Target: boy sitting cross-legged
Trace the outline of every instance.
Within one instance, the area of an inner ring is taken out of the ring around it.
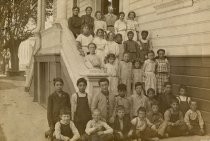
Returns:
[[[55,130],[54,134],[55,138],[53,141],[77,141],[80,137],[79,133],[73,122],[70,119],[70,112],[69,108],[63,108],[62,110],[61,108],[60,114],[60,118],[61,120],[56,123],[55,126]]]
[[[107,123],[102,120],[101,119],[101,113],[98,109],[94,109],[96,110],[93,110],[92,117],[93,119],[88,122],[86,127],[85,131],[87,135],[87,137],[86,137],[88,141],[112,141],[113,139],[113,134],[112,136],[113,130]]]
[[[184,120],[183,115],[179,108],[179,104],[177,99],[175,98],[176,99],[172,99],[171,104],[171,108],[167,109],[164,115],[164,118],[167,123],[166,134],[167,132],[170,137],[171,137],[187,135],[187,128],[185,122],[184,124]]]
[[[130,130],[131,125],[130,122],[129,118],[125,117],[125,109],[122,105],[118,105],[120,106],[117,106],[116,114],[113,125],[114,135],[114,140],[117,141],[128,141],[129,139],[128,134]]]
[[[150,141],[158,140],[157,135],[158,137],[157,131],[153,129],[154,125],[154,124],[151,123],[146,117],[146,109],[144,107],[140,107],[137,112],[138,114],[138,116],[132,120],[131,119],[132,128],[128,135],[129,136],[130,136],[138,141],[141,139],[141,141],[145,141],[152,140]]]
[[[189,133],[192,135],[203,135],[205,134],[204,129],[204,121],[202,117],[201,113],[197,108],[197,102],[193,101],[191,101],[190,104],[190,109],[186,112],[184,120],[185,120],[185,124],[186,123],[189,130]]]

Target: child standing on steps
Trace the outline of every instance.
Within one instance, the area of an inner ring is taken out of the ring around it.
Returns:
[[[152,46],[150,41],[149,38],[149,32],[145,30],[144,29],[141,33],[141,36],[139,40],[140,44],[140,49],[141,47],[140,54],[140,59],[143,63],[148,57],[147,55],[150,50],[152,50]]]
[[[190,106],[189,106],[191,99],[191,98],[187,96],[186,87],[187,86],[181,85],[179,88],[179,96],[178,94],[177,98],[179,102],[180,107],[179,105],[179,107],[183,114],[184,114],[189,110]]]
[[[144,77],[145,87],[146,93],[149,88],[153,88],[156,92],[156,75],[155,77],[156,62],[154,60],[155,53],[153,51],[149,51],[148,54],[148,58],[149,59],[145,60],[143,67],[143,73]]]
[[[135,86],[136,82],[143,82],[143,78],[142,63],[140,61],[136,60],[134,62],[133,68],[134,67],[132,71],[132,80],[133,80],[132,84],[133,94],[135,91]]]
[[[104,30],[102,29],[97,29],[96,34],[96,35],[93,40],[93,43],[95,43],[97,47],[96,50],[96,56],[97,54],[100,58],[102,62],[102,64],[104,64],[105,54],[105,49],[107,42],[104,38]]]
[[[110,86],[109,84],[110,88],[110,92],[115,95],[117,95],[117,87],[115,86],[118,86],[118,65],[116,62],[115,64],[116,58],[114,54],[110,54],[107,56],[108,62],[109,63],[105,64],[105,71],[109,76],[108,80],[109,79]]]
[[[137,41],[138,37],[138,32],[139,34],[138,29],[138,23],[135,19],[136,17],[136,13],[134,11],[130,11],[128,14],[128,20],[126,21],[127,25],[127,34],[130,30],[131,31],[134,33],[134,37],[133,40],[136,41]]]
[[[115,42],[119,45],[119,61],[122,61],[123,59],[123,55],[125,51],[124,49],[124,45],[122,43],[122,35],[120,34],[116,34],[115,38]]]
[[[124,46],[125,52],[128,52],[130,57],[130,61],[133,62],[133,61],[138,59],[139,57],[139,44],[135,41],[133,40],[134,34],[132,31],[129,31],[127,34],[128,40],[123,42]]]
[[[157,64],[156,73],[157,71],[156,75],[157,81],[157,93],[159,94],[163,93],[164,85],[165,82],[169,82],[170,70],[170,65],[166,57],[165,56],[165,50],[163,49],[159,49],[157,52],[158,56],[159,57],[155,60]]]
[[[96,18],[94,22],[94,31],[95,35],[98,29],[103,29],[106,33],[107,27],[107,26],[106,22],[102,20],[102,15],[101,11],[96,11],[95,14],[95,18]]]
[[[126,39],[126,31],[127,27],[125,19],[124,21],[125,13],[124,12],[120,12],[119,15],[119,19],[115,22],[114,26],[115,30],[115,34],[119,34],[118,33],[122,35],[122,38],[124,42]]]
[[[132,79],[131,81],[132,77],[132,64],[129,60],[129,53],[124,53],[124,56],[123,61],[120,61],[119,66],[119,83],[122,83],[126,85],[127,87],[128,96],[132,95],[131,94],[131,83]]]
[[[85,91],[87,86],[87,81],[83,78],[81,78],[77,80],[77,86],[79,90],[79,91],[73,94],[71,98],[71,106],[72,120],[73,120],[81,136],[85,133],[85,130],[87,122],[91,119],[91,115],[90,104],[90,98],[89,100],[88,95]]]
[[[93,37],[90,33],[90,29],[88,25],[86,24],[82,26],[82,34],[79,35],[76,39],[77,42],[79,42],[77,47],[80,53],[80,55],[85,56],[89,53],[88,46],[88,44],[92,42],[93,38]]]
[[[113,32],[109,32],[107,36],[107,43],[105,49],[105,53],[107,57],[108,54],[112,54],[110,53],[114,54],[117,59],[116,59],[118,62],[119,50],[119,45],[115,42],[114,38],[115,40],[115,34]]]
[[[54,91],[48,98],[47,111],[47,116],[48,122],[50,129],[50,130],[45,133],[45,136],[51,138],[53,138],[52,137],[55,127],[56,122],[57,122],[60,120],[59,116],[61,108],[68,107],[70,111],[70,99],[69,94],[63,91],[63,87],[64,83],[62,79],[60,78],[56,78],[54,79],[53,80],[54,85],[55,89],[55,93]]]

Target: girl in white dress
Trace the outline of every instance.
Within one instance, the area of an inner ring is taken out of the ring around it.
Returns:
[[[78,43],[77,42],[77,47],[81,55],[86,56],[89,52],[88,46],[90,42],[91,43],[93,39],[93,37],[90,32],[90,29],[88,25],[83,25],[82,28],[82,33],[79,35],[78,36],[76,39],[76,40]]]
[[[116,57],[116,63],[118,61],[119,51],[119,45],[114,41],[115,35],[113,32],[109,32],[107,36],[107,43],[105,49],[105,53],[107,57],[108,54],[112,54],[111,53],[115,55]]]
[[[134,34],[133,40],[136,41],[137,41],[139,32],[138,31],[138,23],[139,22],[135,21],[136,13],[134,11],[130,11],[128,14],[128,20],[126,21],[127,25],[127,33],[130,31],[132,31]]]
[[[156,74],[155,76],[156,62],[154,60],[155,52],[154,54],[154,50],[153,52],[152,50],[148,52],[148,58],[149,59],[145,60],[143,67],[143,74],[145,85],[145,87],[146,93],[149,88],[153,88],[156,92]]]
[[[126,31],[127,27],[125,19],[124,21],[125,13],[124,12],[120,12],[119,15],[119,19],[115,22],[114,26],[115,30],[115,34],[121,33],[120,34],[122,35],[123,41],[125,41],[127,37],[125,36],[127,36]]]
[[[107,26],[106,22],[102,20],[102,16],[101,11],[96,11],[95,16],[94,27],[94,31],[95,35],[98,29],[104,29],[102,30],[107,31]]]
[[[117,95],[118,93],[117,89],[118,83],[118,64],[115,63],[116,59],[116,58],[114,54],[110,54],[107,56],[108,62],[109,63],[105,64],[105,72],[109,75],[110,91],[111,93]]]
[[[96,33],[96,35],[94,39],[93,38],[93,43],[95,43],[97,47],[96,50],[96,55],[97,55],[101,58],[102,64],[104,64],[105,54],[105,49],[107,42],[104,38],[104,30],[102,29],[98,29]]]

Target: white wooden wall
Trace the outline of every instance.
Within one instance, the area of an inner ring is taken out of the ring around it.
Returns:
[[[137,20],[140,25],[140,30],[149,30],[151,33],[151,37],[155,51],[159,48],[166,48],[168,55],[210,55],[210,0],[191,0],[192,4],[185,7],[178,8],[174,10],[172,5],[172,9],[162,13],[158,13],[161,9],[158,11],[155,7],[158,1],[170,1],[172,2],[181,0],[123,0],[123,11],[127,11],[132,10],[136,12],[137,16]],[[124,5],[128,3],[128,6]],[[189,0],[186,1],[190,2]]]

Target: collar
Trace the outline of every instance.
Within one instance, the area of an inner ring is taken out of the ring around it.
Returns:
[[[145,40],[141,38],[143,37],[140,37],[140,41],[143,43],[148,43],[148,40],[147,39]]]

